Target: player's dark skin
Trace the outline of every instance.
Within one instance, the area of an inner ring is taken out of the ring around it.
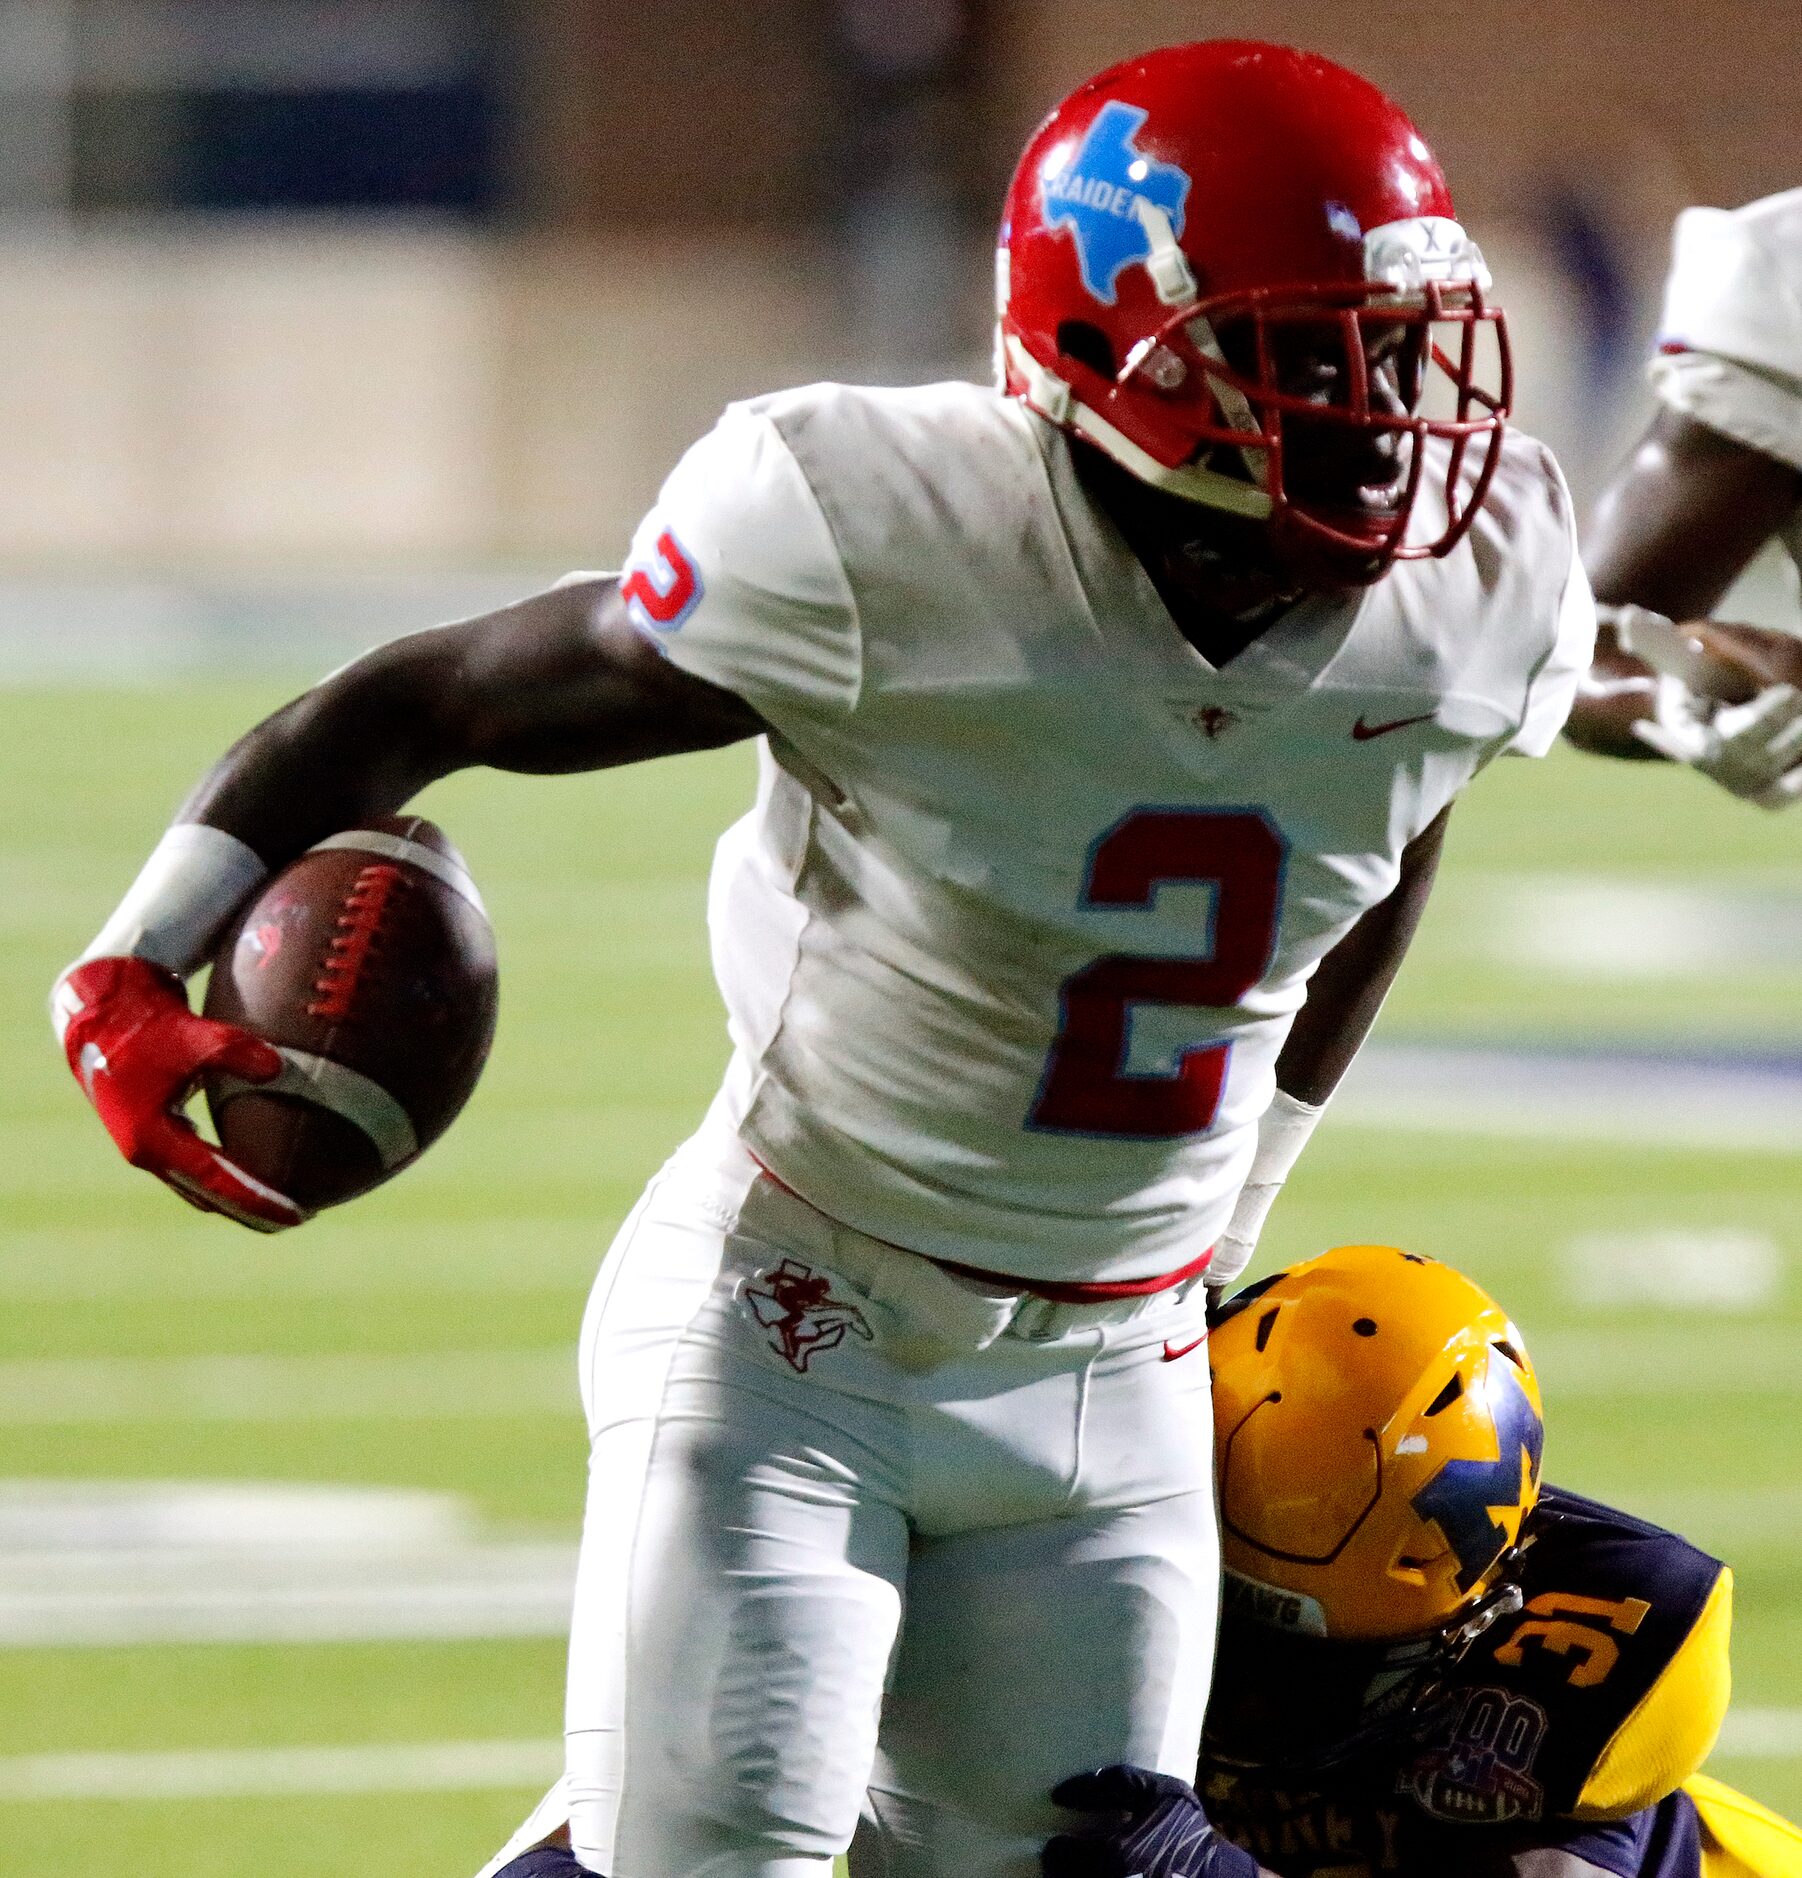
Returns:
[[[1354,591],[1367,580],[1368,568],[1349,555],[1312,554],[1299,563],[1292,549],[1279,559],[1264,523],[1190,501],[1146,485],[1096,448],[1077,439],[1072,448],[1082,485],[1125,537],[1184,636],[1217,669],[1225,666],[1302,597]],[[1387,517],[1401,493],[1406,469],[1402,435],[1291,415],[1284,420],[1285,476],[1291,497],[1348,521],[1359,513]],[[1346,403],[1346,367],[1338,329],[1291,326],[1271,335],[1273,367],[1278,389],[1326,408]],[[1365,332],[1366,376],[1373,411],[1401,418],[1421,395],[1420,330],[1385,322]],[[1216,451],[1215,466],[1229,474],[1245,474],[1238,451]],[[1235,336],[1229,328],[1221,342],[1233,351]]]
[[[585,771],[721,746],[759,735],[766,725],[743,699],[679,670],[633,625],[613,579],[568,583],[489,615],[406,637],[370,653],[275,713],[234,745],[185,804],[178,819],[210,823],[243,840],[274,870],[329,834],[397,810],[428,785],[453,771],[476,766],[545,774]],[[1139,555],[1182,634],[1216,664],[1225,664],[1300,595],[1264,549],[1259,526],[1159,494],[1085,450],[1081,468],[1085,486]],[[1450,809],[1403,851],[1400,883],[1386,900],[1368,911],[1319,966],[1277,1067],[1280,1087],[1316,1104],[1330,1094],[1372,1024],[1425,908]],[[1302,477],[1343,490],[1347,503],[1398,475],[1393,440],[1349,440],[1344,427],[1322,424],[1292,447]],[[1332,397],[1332,370],[1301,356],[1294,368]]]
[[[1599,602],[1641,605],[1682,622],[1703,622],[1758,549],[1802,507],[1802,472],[1671,410],[1657,414],[1598,503],[1585,535],[1584,558]],[[1632,725],[1650,714],[1652,686],[1649,668],[1623,651],[1610,627],[1598,636],[1595,676],[1618,683],[1580,696],[1564,733],[1576,745],[1596,753],[1634,760],[1657,755],[1633,735]],[[1717,686],[1730,701],[1743,701],[1764,684],[1802,680],[1802,653],[1793,637],[1756,628],[1713,622],[1692,629],[1723,662],[1744,672],[1742,687]]]

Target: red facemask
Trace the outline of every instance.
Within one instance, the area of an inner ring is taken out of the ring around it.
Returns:
[[[1267,523],[1277,556],[1354,585],[1378,578],[1395,560],[1447,554],[1468,530],[1496,469],[1513,385],[1507,333],[1480,254],[1457,223],[1439,166],[1407,118],[1363,79],[1319,57],[1253,42],[1218,41],[1158,50],[1099,75],[1058,106],[1028,145],[1011,186],[998,254],[999,346],[1007,387],[1055,422],[1089,439],[1148,484]]]

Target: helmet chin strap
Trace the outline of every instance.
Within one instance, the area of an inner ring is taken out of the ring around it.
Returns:
[[[1160,302],[1174,308],[1191,304],[1199,298],[1199,287],[1187,257],[1178,243],[1172,221],[1167,211],[1143,195],[1134,195],[1133,210],[1147,236],[1149,251],[1144,263]]]
[[[1161,303],[1176,308],[1192,306],[1199,300],[1199,288],[1187,258],[1178,242],[1172,221],[1166,210],[1139,194],[1134,200],[1135,214],[1145,232],[1150,251],[1144,263]],[[1245,434],[1259,434],[1262,428],[1250,402],[1229,380],[1213,378],[1208,386],[1227,422]],[[1201,354],[1227,371],[1231,370],[1211,322],[1197,311],[1184,322],[1187,334]],[[1268,489],[1268,450],[1240,445],[1239,454],[1255,488]]]
[[[997,327],[998,376],[1005,383],[1008,366],[1024,382],[1028,401],[1048,419],[1087,438],[1144,482],[1190,501],[1248,519],[1267,520],[1274,509],[1268,491],[1268,451],[1257,447],[1239,446],[1250,482],[1200,464],[1165,466],[1076,396],[1072,385],[1034,357],[1020,340]],[[1160,302],[1175,309],[1194,305],[1199,296],[1198,284],[1166,210],[1141,195],[1134,198],[1134,211],[1146,235],[1149,250],[1144,263]],[[1233,385],[1215,377],[1209,386],[1225,419],[1241,431],[1254,435],[1261,429],[1249,400]],[[1227,361],[1209,320],[1197,312],[1185,324],[1190,338],[1204,356],[1227,369]],[[998,252],[998,302],[1006,307],[1005,249]]]
[[[1189,464],[1172,467],[1162,464],[1080,399],[1068,382],[1039,362],[1015,335],[1005,334],[1002,341],[1008,366],[1024,387],[1028,403],[1050,421],[1086,438],[1142,481],[1187,500],[1253,520],[1268,520],[1274,506],[1264,489],[1203,465]]]

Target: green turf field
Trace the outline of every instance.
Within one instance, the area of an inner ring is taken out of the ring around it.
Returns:
[[[42,1013],[51,974],[98,924],[194,774],[279,688],[0,692],[0,1061],[0,1480],[281,1482],[418,1489],[464,1497],[490,1539],[522,1547],[574,1536],[584,1460],[574,1389],[559,1380],[594,1264],[644,1177],[697,1118],[723,1058],[722,1021],[707,975],[701,880],[712,835],[743,802],[750,765],[741,751],[590,780],[460,777],[427,799],[470,858],[499,930],[504,988],[499,1041],[488,1076],[452,1136],[393,1187],[275,1242],[190,1213],[116,1160],[55,1057]],[[1773,1803],[1802,1813],[1802,1286],[1802,1154],[1385,1128],[1349,1120],[1325,1127],[1274,1218],[1265,1253],[1278,1259],[1351,1238],[1396,1239],[1464,1263],[1512,1307],[1542,1355],[1551,1477],[1675,1521],[1731,1557],[1739,1574],[1738,1699],[1748,1718],[1716,1770]],[[409,1878],[471,1873],[533,1798],[533,1748],[558,1730],[561,1648],[549,1637],[154,1644],[0,1648],[0,1874],[62,1870],[78,1841],[137,1878],[324,1878],[352,1870]],[[1630,1039],[1802,1051],[1802,827],[1720,799],[1695,778],[1558,758],[1484,777],[1456,820],[1440,898],[1378,1034],[1395,1039]],[[1688,1311],[1675,1293],[1621,1301],[1584,1244],[1658,1237],[1753,1251],[1748,1292]],[[1598,880],[1626,893],[1629,965],[1561,965],[1514,915]],[[493,1789],[451,1771],[384,1778],[385,1748],[518,1743]],[[1688,889],[1738,910],[1718,929],[1703,917],[1700,966],[1655,943]],[[446,1383],[399,1359],[437,1352]],[[0,1613],[7,1593],[4,1512],[0,1512]],[[134,1797],[103,1797],[110,1769]],[[143,1797],[162,1767],[171,1792]]]

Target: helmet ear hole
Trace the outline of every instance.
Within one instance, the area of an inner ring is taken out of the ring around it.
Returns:
[[[1056,328],[1056,342],[1060,355],[1069,358],[1110,379],[1116,376],[1118,368],[1111,341],[1100,328],[1089,322],[1077,320],[1064,320]]]

